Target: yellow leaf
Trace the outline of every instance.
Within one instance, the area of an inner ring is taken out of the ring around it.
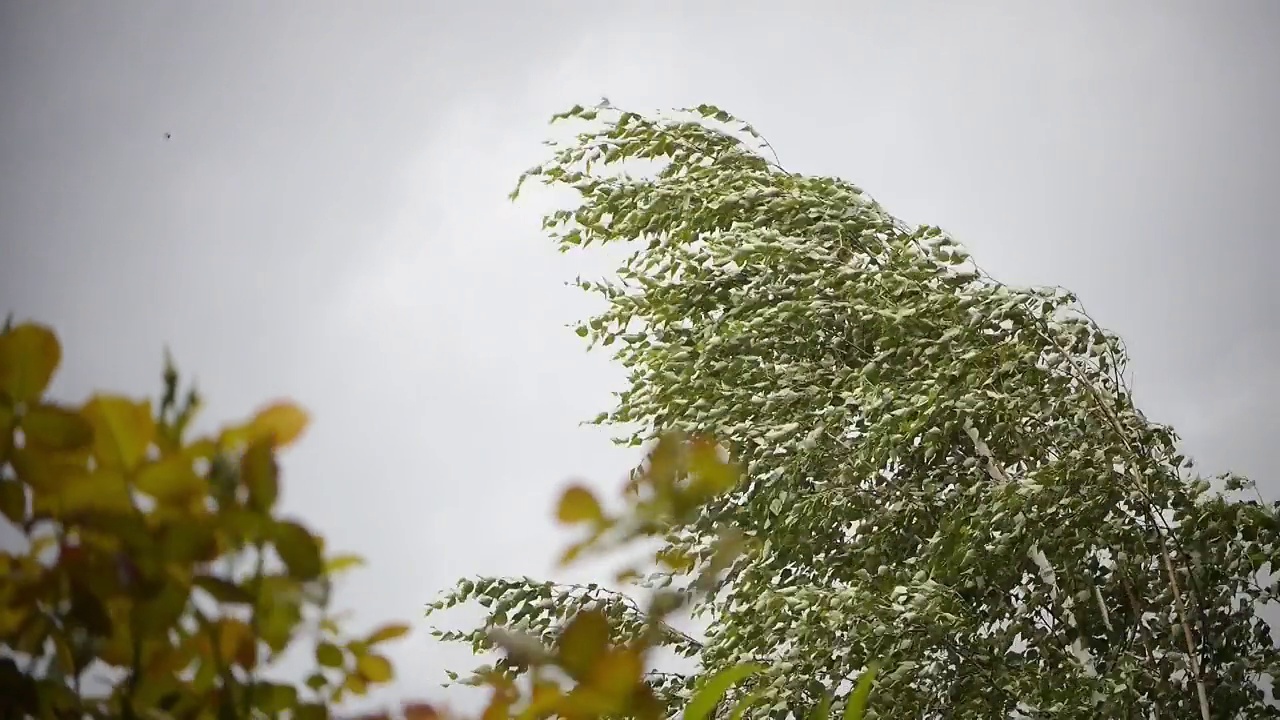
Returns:
[[[325,573],[329,575],[335,575],[362,566],[366,563],[363,558],[357,555],[351,554],[343,554],[334,556],[328,559],[325,564]]]
[[[303,432],[309,421],[307,414],[297,406],[287,402],[280,402],[269,406],[259,411],[249,425],[252,435],[252,440],[271,438],[275,448],[284,447],[295,441]]]
[[[362,675],[357,673],[346,676],[343,686],[349,692],[357,696],[364,696],[367,692],[367,687],[368,683]]]
[[[719,455],[719,449],[715,442],[708,439],[700,438],[690,444],[690,470],[694,477],[694,485],[702,496],[708,498],[717,496],[733,488],[739,481],[739,470],[732,464],[721,459]]]
[[[629,648],[615,648],[607,651],[593,664],[589,684],[603,695],[613,707],[619,707],[625,704],[635,690],[643,675],[643,664],[639,654]]]
[[[609,624],[604,614],[597,610],[580,611],[564,630],[559,640],[558,659],[562,668],[575,680],[588,676],[595,662],[600,658],[607,648],[609,637]]]
[[[557,516],[560,522],[567,524],[585,522],[600,522],[603,518],[601,506],[589,489],[579,485],[575,485],[566,489],[562,495],[557,510]]]
[[[100,466],[118,469],[130,472],[142,461],[155,436],[155,426],[149,401],[134,402],[124,397],[99,395],[90,400],[81,413],[92,424],[94,456]]]
[[[170,505],[180,504],[194,497],[201,496],[207,491],[207,482],[197,475],[190,460],[180,455],[172,455],[157,461],[149,462],[139,468],[135,480],[135,485],[138,490],[154,498],[159,502]]]
[[[390,682],[394,676],[394,672],[391,662],[384,656],[373,654],[367,654],[357,657],[357,669],[362,677],[370,683],[383,683]]]
[[[24,324],[13,328],[0,336],[0,392],[7,394],[14,402],[28,402],[38,399],[48,385],[60,362],[61,348],[56,336],[49,328],[34,324]]]
[[[372,645],[396,639],[408,634],[410,630],[409,626],[401,623],[393,623],[382,626],[371,633],[365,640],[366,644]]]
[[[27,443],[53,450],[68,451],[84,449],[91,445],[93,438],[93,429],[89,422],[74,411],[50,404],[41,404],[30,407],[20,422]]]
[[[563,691],[555,681],[539,680],[534,683],[532,694],[528,703],[519,716],[519,720],[539,720],[557,715],[555,711],[563,698]]]
[[[126,512],[134,510],[133,499],[123,475],[115,471],[104,469],[91,473],[84,472],[65,476],[57,489],[49,493],[37,493],[34,505],[37,510],[49,511],[58,516],[75,515],[94,512]]]

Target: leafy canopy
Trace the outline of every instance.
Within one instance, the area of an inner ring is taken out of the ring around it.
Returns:
[[[941,228],[906,226],[850,182],[787,172],[752,126],[711,105],[652,117],[602,104],[556,116],[584,123],[580,132],[520,178],[576,189],[580,203],[548,214],[542,227],[563,250],[620,242],[633,250],[611,278],[577,283],[608,306],[576,329],[593,346],[611,346],[631,381],[598,423],[624,429],[620,442],[640,445],[666,430],[714,437],[744,470],[744,481],[663,530],[665,571],[643,582],[684,589],[691,574],[722,559],[725,533],[737,534],[737,551],[710,588],[689,598],[708,625],[703,639],[653,625],[621,592],[516,579],[465,580],[438,607],[476,600],[487,609],[486,627],[514,628],[550,647],[589,606],[614,618],[609,630],[618,641],[649,633],[677,654],[698,660],[696,674],[648,673],[647,679],[664,703],[686,703],[702,679],[748,662],[762,668],[729,694],[754,699],[749,715],[779,717],[854,700],[854,679],[871,657],[884,659],[870,715],[900,717],[1276,717],[1257,684],[1280,671],[1280,657],[1257,608],[1280,590],[1268,577],[1278,549],[1275,508],[1233,495],[1250,484],[1233,476],[1215,485],[1193,472],[1172,429],[1148,421],[1135,407],[1124,377],[1127,359],[1122,341],[1093,322],[1074,295],[1060,288],[1014,288],[993,279]],[[577,492],[561,508],[562,519],[591,520],[599,510]],[[492,632],[482,629],[440,634],[485,652]],[[500,662],[496,669],[514,678],[524,666]]]

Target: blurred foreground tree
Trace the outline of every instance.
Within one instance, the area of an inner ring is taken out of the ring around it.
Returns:
[[[393,678],[393,669],[379,646],[409,632],[406,624],[386,624],[364,637],[346,637],[327,607],[333,577],[361,563],[354,555],[323,556],[323,539],[301,523],[277,515],[279,483],[275,454],[302,433],[308,417],[291,403],[275,404],[213,437],[188,440],[185,432],[199,404],[194,390],[180,400],[177,373],[167,368],[163,398],[154,414],[151,402],[101,394],[76,408],[43,397],[62,355],[55,333],[39,325],[23,324],[0,333],[0,512],[24,534],[25,548],[0,553],[0,684],[0,717],[223,718],[279,717],[326,718],[332,705]],[[263,673],[297,638],[314,638],[317,669],[302,686],[265,679]],[[425,706],[406,706],[420,718]]]
[[[711,586],[688,596],[709,625],[706,638],[690,638],[648,615],[621,591],[501,578],[467,579],[432,606],[432,611],[475,600],[488,611],[484,628],[437,634],[484,651],[494,648],[494,627],[519,632],[552,649],[587,608],[606,615],[618,643],[643,636],[699,663],[694,674],[651,673],[646,677],[663,704],[686,703],[696,682],[745,662],[765,668],[729,695],[754,701],[747,714],[782,718],[825,703],[824,691],[844,704],[867,658],[884,659],[871,717],[1278,718],[1257,684],[1280,675],[1280,655],[1257,609],[1280,590],[1270,577],[1280,535],[1274,507],[1234,495],[1251,484],[1228,476],[1216,485],[1192,472],[1172,430],[1147,421],[1134,406],[1123,375],[1127,358],[1120,339],[1095,324],[1071,292],[1058,288],[1013,288],[990,278],[942,229],[905,226],[851,183],[784,171],[751,126],[710,105],[653,118],[604,104],[558,115],[587,125],[523,178],[577,189],[582,203],[547,215],[543,226],[563,250],[623,242],[635,250],[610,280],[578,284],[605,299],[608,308],[576,329],[594,345],[613,346],[632,383],[596,423],[640,430],[618,441],[638,445],[665,429],[715,436],[745,470],[744,483],[662,531],[664,571],[641,581],[683,592],[694,574],[720,559],[726,530],[736,532],[738,552]],[[506,657],[491,672],[516,677],[529,667]]]

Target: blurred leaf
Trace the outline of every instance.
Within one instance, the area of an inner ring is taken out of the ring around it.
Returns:
[[[28,403],[39,398],[47,387],[61,360],[61,348],[55,334],[45,326],[27,323],[12,328],[6,333],[0,335],[0,391],[16,402]]]
[[[16,640],[13,644],[11,650],[29,655],[43,649],[50,632],[54,627],[53,623],[47,615],[42,612],[30,614],[20,628]]]
[[[618,707],[628,700],[640,682],[644,673],[643,660],[637,652],[629,648],[609,648],[593,663],[589,680],[590,685],[601,693],[613,707]]]
[[[440,715],[432,705],[425,703],[405,703],[402,707],[402,713],[404,720],[441,720]]]
[[[717,496],[733,488],[739,482],[739,471],[734,465],[721,459],[717,445],[709,439],[699,439],[691,443],[690,462],[690,470],[694,476],[694,480],[700,496],[707,498]]]
[[[157,460],[144,463],[138,470],[134,480],[136,489],[167,505],[179,505],[206,494],[208,490],[207,482],[196,473],[190,460],[180,455],[172,455]]]
[[[246,450],[241,459],[241,476],[249,492],[249,506],[261,512],[271,511],[279,496],[278,470],[272,447],[268,439],[254,441]]]
[[[0,479],[0,512],[10,521],[20,526],[25,518],[27,501],[25,488],[19,481],[8,479]]]
[[[131,472],[142,460],[155,435],[155,426],[149,401],[134,402],[126,398],[114,396],[100,395],[93,397],[85,406],[81,414],[92,424],[94,456],[101,467]]]
[[[763,666],[751,663],[743,663],[722,670],[709,678],[696,689],[682,715],[683,720],[704,720],[722,699],[731,687],[745,678],[763,671]]]
[[[602,508],[592,492],[583,486],[575,485],[565,490],[560,499],[557,510],[557,516],[560,522],[568,524],[585,522],[598,523],[603,519]]]
[[[308,418],[305,412],[295,405],[287,402],[279,402],[268,406],[259,411],[251,421],[244,425],[227,428],[220,434],[219,443],[227,447],[233,447],[263,441],[275,448],[286,447],[299,437],[308,424]]]
[[[262,591],[264,606],[259,609],[259,632],[261,638],[273,652],[282,652],[290,643],[297,628],[302,619],[302,610],[297,593],[273,592],[268,585]]]
[[[367,692],[368,688],[368,684],[364,677],[358,673],[354,673],[346,676],[343,684],[343,688],[352,694],[359,696],[364,696]]]
[[[294,712],[294,720],[329,720],[330,716],[327,706],[322,703],[303,703],[298,705]]]
[[[249,625],[239,619],[223,617],[217,621],[217,628],[219,643],[219,655],[223,662],[236,664],[246,669],[254,667],[256,660],[256,639]]]
[[[748,693],[733,705],[733,709],[727,720],[742,720],[742,718],[750,708],[764,696],[764,688],[758,688]],[[810,717],[810,720],[819,720],[814,717]],[[825,716],[821,720],[827,720]]]
[[[375,654],[368,654],[357,657],[357,670],[369,683],[383,683],[390,682],[394,676],[394,671],[391,663],[386,657]]]
[[[829,692],[824,692],[818,704],[809,715],[809,720],[829,720],[832,697]]]
[[[318,664],[323,667],[336,668],[342,667],[344,660],[344,655],[341,649],[335,644],[328,642],[322,642],[316,645],[315,654],[315,658]]]
[[[113,631],[113,622],[101,598],[82,582],[75,581],[71,582],[71,606],[68,617],[75,622],[77,626],[83,628],[92,637],[109,637]]]
[[[527,633],[511,631],[501,627],[490,627],[485,635],[491,643],[505,652],[511,661],[522,666],[536,666],[544,664],[550,659],[545,647],[539,639]]]
[[[270,717],[274,717],[290,709],[298,702],[298,690],[291,685],[264,682],[260,682],[254,686],[254,698],[257,709],[265,713]]]
[[[320,548],[313,535],[303,526],[294,522],[280,522],[273,527],[272,537],[274,546],[288,569],[290,576],[300,580],[311,580],[321,575],[323,568]]]
[[[366,563],[363,558],[357,555],[351,554],[341,554],[329,558],[325,563],[325,574],[330,575],[335,575],[362,566]]]
[[[13,408],[7,400],[0,398],[0,465],[6,461],[13,446],[13,432],[16,423],[16,419]]]
[[[181,522],[175,522],[166,526],[161,535],[162,548],[167,559],[184,564],[191,564],[212,561],[219,553],[214,520],[208,517],[197,517],[184,518]]]
[[[194,580],[194,584],[207,592],[216,600],[223,603],[252,605],[255,599],[252,593],[244,588],[222,578],[206,575],[197,575]]]
[[[40,404],[29,408],[22,420],[21,424],[27,443],[54,450],[64,451],[86,449],[93,443],[93,429],[89,422],[74,411],[51,404]]]
[[[58,516],[81,515],[87,513],[124,513],[134,510],[134,502],[124,478],[119,472],[108,470],[99,470],[91,474],[82,470],[73,471],[67,470],[60,479],[61,485],[52,491],[36,493],[33,503],[37,510],[50,512]]]
[[[604,614],[596,609],[578,612],[561,634],[558,645],[558,659],[563,669],[577,681],[588,676],[594,664],[600,659],[607,647],[609,640],[609,624]]]
[[[848,701],[843,716],[844,720],[861,720],[864,715],[873,686],[875,677],[879,669],[879,663],[874,661],[862,675]]]
[[[402,637],[410,631],[409,625],[398,623],[392,623],[381,626],[370,634],[365,641],[370,646]]]

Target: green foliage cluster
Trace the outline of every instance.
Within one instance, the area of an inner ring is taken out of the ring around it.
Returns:
[[[0,554],[0,644],[10,652],[0,660],[0,715],[26,717],[176,718],[329,717],[331,705],[393,679],[392,665],[379,649],[410,630],[405,624],[387,624],[360,638],[344,634],[328,605],[333,578],[361,562],[352,555],[324,555],[322,538],[299,522],[277,514],[280,485],[275,453],[296,439],[308,422],[305,413],[290,403],[274,404],[211,437],[188,439],[186,430],[199,404],[193,390],[180,401],[177,373],[166,370],[164,395],[154,413],[150,401],[98,394],[78,408],[53,402],[44,393],[61,360],[61,347],[52,330],[28,323],[0,333],[0,512],[24,534],[26,548]],[[315,637],[316,670],[302,686],[264,679],[263,674],[299,637]],[[409,705],[406,716],[430,717],[426,705]]]
[[[1148,421],[1135,406],[1124,376],[1127,358],[1120,339],[1096,325],[1073,294],[1060,288],[1014,288],[993,279],[941,228],[906,226],[850,182],[786,171],[753,127],[712,106],[652,117],[603,104],[558,115],[584,125],[523,178],[577,190],[580,204],[548,214],[542,226],[562,250],[619,242],[633,251],[610,279],[578,282],[607,306],[576,329],[593,346],[612,346],[631,383],[595,422],[627,429],[618,442],[641,445],[666,429],[717,439],[743,469],[744,482],[661,531],[666,569],[642,582],[675,586],[719,557],[727,529],[740,538],[740,551],[691,608],[709,622],[705,639],[653,631],[667,649],[698,662],[693,674],[649,673],[648,681],[667,706],[686,705],[703,679],[748,662],[763,669],[730,691],[730,700],[756,696],[750,716],[782,719],[822,705],[825,691],[847,704],[866,658],[883,660],[871,717],[1185,717],[1280,717],[1258,686],[1280,675],[1280,653],[1257,609],[1280,594],[1271,573],[1280,563],[1280,528],[1274,507],[1235,495],[1251,483],[1239,477],[1205,478],[1194,472],[1172,429]],[[477,601],[488,610],[484,627],[441,635],[488,651],[494,627],[513,629],[550,647],[587,607],[605,613],[617,642],[649,631],[649,621],[622,592],[578,589],[521,578],[462,581],[445,604]],[[518,662],[498,668],[512,678],[526,671]]]
[[[661,567],[684,569],[693,576],[686,588],[655,588],[644,607],[625,595],[599,596],[597,586],[553,590],[550,584],[537,585],[537,607],[553,612],[563,624],[534,636],[522,621],[532,608],[514,608],[502,599],[512,584],[490,579],[464,582],[430,606],[429,614],[473,598],[493,612],[493,621],[470,638],[476,651],[497,650],[503,654],[496,666],[483,666],[463,683],[492,687],[492,696],[481,720],[544,720],[551,717],[579,720],[620,717],[659,720],[671,716],[671,699],[658,694],[647,673],[652,650],[682,636],[665,622],[668,616],[694,600],[714,594],[721,573],[737,559],[747,543],[743,536],[727,527],[717,540],[711,561],[694,568],[692,559],[662,550],[652,560]],[[565,489],[556,508],[560,523],[585,528],[585,535],[562,554],[562,565],[572,562],[586,553],[606,552],[639,540],[657,537],[691,520],[704,505],[736,488],[741,470],[724,457],[723,448],[712,439],[667,432],[656,441],[643,465],[632,474],[624,489],[624,512],[611,515],[589,489],[577,484]],[[700,682],[683,705],[683,720],[703,720],[723,706],[734,685],[766,670],[760,663],[741,663],[726,668]],[[874,665],[862,677],[843,714],[844,720],[862,719],[876,671]],[[738,720],[762,697],[757,691],[736,699],[729,716]],[[810,713],[810,720],[828,720],[830,696]],[[624,567],[617,576],[620,581],[638,577],[638,567]],[[527,674],[527,691],[522,693],[517,680]],[[462,637],[438,631],[434,635],[448,640]]]

